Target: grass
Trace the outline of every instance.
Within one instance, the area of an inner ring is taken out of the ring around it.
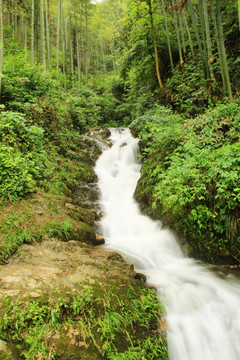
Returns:
[[[5,297],[0,314],[0,338],[12,342],[19,350],[21,359],[56,359],[64,337],[70,337],[71,343],[75,349],[76,354],[86,353],[92,351],[99,355],[94,358],[119,360],[122,359],[167,359],[166,337],[163,333],[161,338],[158,333],[159,317],[164,315],[164,310],[157,299],[156,292],[152,289],[138,289],[128,284],[122,293],[117,286],[114,292],[112,289],[102,294],[100,288],[87,285],[80,290],[65,297],[53,298],[47,298],[40,300],[26,299],[22,300],[15,298]],[[141,340],[138,339],[141,333]]]

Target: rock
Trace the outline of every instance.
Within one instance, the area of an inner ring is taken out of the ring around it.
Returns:
[[[134,277],[136,279],[141,281],[146,282],[147,278],[145,274],[140,273],[136,273]]]
[[[93,245],[95,245],[96,241],[96,237],[95,230],[89,225],[83,222],[79,221],[78,221],[76,225],[72,231],[70,231],[69,238],[72,240],[74,240],[82,242]]]
[[[95,222],[98,218],[98,216],[94,209],[89,209],[83,208],[77,205],[70,203],[65,203],[65,206],[68,210],[69,208],[68,214],[73,218],[76,220],[79,220],[86,223],[91,226],[95,226]]]
[[[69,209],[75,210],[76,209],[76,205],[70,203],[66,203],[64,204],[66,208],[67,207]]]
[[[105,239],[101,237],[97,236],[96,235],[96,240],[94,245],[101,245],[105,243]]]
[[[19,359],[19,355],[17,350],[14,346],[9,344],[4,341],[0,340],[0,360],[17,360]]]

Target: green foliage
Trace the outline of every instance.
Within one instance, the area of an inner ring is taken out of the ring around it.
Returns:
[[[10,54],[4,58],[4,74],[2,94],[2,101],[7,104],[11,105],[11,102],[22,104],[29,103],[33,103],[35,99],[47,94],[51,91],[55,90],[59,90],[61,86],[59,81],[52,78],[48,73],[44,73],[41,67],[34,65],[32,66],[30,61],[28,52],[21,52],[19,51],[13,55]]]
[[[62,334],[65,329],[70,327],[77,337],[76,341],[83,343],[86,347],[93,346],[102,359],[138,359],[143,357],[150,360],[164,360],[168,359],[165,335],[160,338],[157,333],[158,317],[162,315],[164,311],[158,300],[154,290],[145,289],[136,291],[130,284],[126,289],[128,298],[108,292],[99,294],[100,289],[86,286],[80,291],[73,290],[73,295],[66,298],[61,297],[56,299],[42,300],[24,299],[24,301],[5,297],[0,318],[0,338],[4,340],[11,340],[20,349],[22,357],[29,360],[42,358],[51,359],[57,358],[58,345],[52,341],[53,334]],[[140,330],[142,335],[140,341],[137,334]]]
[[[68,221],[64,221],[63,223],[56,221],[52,221],[46,224],[46,230],[45,230],[48,236],[52,237],[56,237],[66,241],[70,239],[69,238],[70,234],[73,229],[73,225]]]
[[[139,188],[143,195],[148,194],[152,200],[152,207],[157,210],[159,215],[168,226],[172,226],[177,229],[188,245],[192,254],[213,261],[222,257],[232,257],[240,260],[238,250],[240,241],[239,234],[240,223],[239,214],[239,207],[240,191],[239,187],[240,149],[239,135],[240,125],[240,115],[239,106],[235,103],[223,105],[223,104],[194,119],[184,120],[166,110],[159,110],[149,113],[138,119],[132,124],[133,130],[143,139],[142,152],[144,158],[143,175]]]
[[[208,105],[215,101],[216,93],[216,84],[210,84],[212,83],[204,78],[202,69],[199,60],[190,60],[184,64],[183,68],[180,65],[175,68],[171,77],[168,78],[167,83],[167,90],[166,95],[168,103],[172,105],[174,109],[178,110],[179,112],[184,113],[191,115],[196,115],[204,112]]]
[[[2,112],[0,115],[0,184],[1,182],[0,195],[3,200],[7,199],[14,201],[18,198],[26,195],[34,191],[37,182],[44,177],[46,154],[44,150],[43,139],[43,129],[34,125],[27,121],[24,115],[12,112]]]
[[[96,103],[96,94],[91,91],[86,89],[80,91],[76,90],[73,91],[73,96],[68,100],[69,106],[69,113],[73,122],[74,127],[81,132],[85,132],[89,127],[93,127],[97,125],[97,117],[98,107]]]
[[[24,243],[30,243],[34,240],[36,240],[39,238],[39,234],[35,233],[35,234],[31,233],[29,229],[25,227],[25,225],[29,218],[29,215],[20,216],[16,213],[11,214],[13,215],[6,217],[2,222],[1,220],[0,229],[1,236],[0,243],[0,261],[7,259],[11,255]]]

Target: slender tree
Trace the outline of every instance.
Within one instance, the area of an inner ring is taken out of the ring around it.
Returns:
[[[88,84],[88,0],[85,0],[85,72],[86,84]]]
[[[198,0],[199,14],[201,27],[202,41],[203,48],[204,62],[206,65],[207,78],[209,78],[209,69],[208,65],[207,50],[206,37],[205,26],[203,10],[203,0]]]
[[[210,0],[211,12],[211,14],[214,26],[214,29],[216,41],[218,52],[220,66],[221,72],[222,81],[223,85],[224,92],[227,94],[227,86],[226,81],[224,68],[222,55],[220,43],[219,34],[216,17],[216,13],[214,5],[213,0]]]
[[[47,54],[47,69],[50,70],[51,53],[50,42],[50,38],[49,21],[48,3],[48,0],[45,0],[45,11],[46,29],[46,36]]]
[[[64,77],[64,87],[66,90],[66,75],[67,57],[66,40],[66,33],[64,15],[64,10],[62,0],[61,3],[61,19],[60,26],[62,37],[62,70]]]
[[[163,84],[161,78],[159,66],[159,61],[157,45],[156,40],[155,31],[153,21],[153,15],[151,3],[151,0],[147,0],[148,10],[150,21],[151,30],[153,42],[155,55],[155,59],[156,71],[158,82],[161,89],[163,89]]]
[[[2,5],[2,0],[0,0],[0,95],[1,97],[2,89],[2,80],[3,62],[3,22]]]
[[[46,59],[45,42],[45,30],[44,15],[44,11],[43,0],[40,0],[40,58],[43,65],[44,71],[46,71]]]
[[[103,72],[106,73],[106,68],[105,57],[103,43],[102,38],[100,44],[101,49],[102,61],[103,68]]]
[[[187,19],[185,12],[185,9],[182,10],[183,19],[187,32],[190,48],[191,49],[192,57],[194,57],[194,51],[193,44],[190,31],[188,24]]]
[[[205,78],[207,78],[207,65],[205,59],[202,45],[198,29],[197,22],[197,21],[193,7],[192,0],[188,0],[192,20],[194,29],[197,42],[199,51],[202,64]]]
[[[184,29],[182,16],[183,12],[183,9],[178,9],[177,12],[178,21],[179,25],[181,41],[182,44],[183,54],[186,55],[186,51],[185,34]]]
[[[213,80],[215,79],[213,67],[211,59],[213,58],[212,51],[212,47],[210,34],[209,23],[208,13],[207,8],[207,4],[206,0],[202,0],[203,8],[203,14],[205,26],[205,30],[207,43],[208,64],[209,69],[210,73],[211,80]]]
[[[167,17],[165,9],[164,0],[161,0],[162,2],[162,6],[161,8],[160,1],[160,0],[158,0],[159,10],[162,8],[163,15],[164,17],[164,21],[166,33],[168,48],[170,63],[172,72],[174,68],[173,62],[172,51],[170,39],[168,24]]]
[[[57,38],[56,55],[56,68],[57,74],[59,71],[59,58],[60,42],[60,29],[61,13],[61,0],[59,0],[58,2],[58,6],[57,23]]]
[[[31,63],[33,67],[34,61],[34,26],[35,10],[35,4],[34,0],[32,0],[32,6],[31,23]]]
[[[24,48],[27,49],[28,47],[28,21],[27,16],[25,16],[24,23]]]
[[[71,13],[70,0],[67,1],[68,11],[68,44],[69,48],[70,66],[70,76],[72,83],[72,87],[74,87],[74,73],[73,60],[73,56],[72,39],[72,30],[71,17]]]
[[[223,30],[222,26],[221,13],[219,0],[216,0],[216,7],[217,23],[219,35],[220,49],[221,54],[223,63],[224,75],[225,77],[227,90],[228,96],[231,102],[233,100],[231,86],[228,69],[226,53],[224,42]]]
[[[178,16],[177,16],[174,4],[174,0],[172,0],[172,3],[171,10],[173,14],[174,23],[176,35],[177,37],[177,41],[179,54],[180,64],[183,64],[183,58],[182,47],[180,33],[178,22]]]
[[[240,29],[240,0],[238,0],[238,11],[239,25],[239,31]]]

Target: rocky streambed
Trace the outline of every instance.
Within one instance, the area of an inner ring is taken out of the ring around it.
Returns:
[[[95,161],[101,152],[102,140],[108,141],[108,130],[99,134],[93,133],[76,138],[81,154],[81,164],[86,170],[75,182],[71,182],[71,172],[69,172],[70,179],[61,196],[40,190],[27,199],[22,200],[13,205],[7,205],[1,209],[1,241],[7,232],[13,237],[26,234],[19,246],[13,249],[9,246],[11,256],[2,256],[0,272],[0,360],[43,359],[77,360],[82,359],[108,359],[115,355],[133,351],[141,353],[143,347],[152,346],[159,340],[159,329],[162,338],[165,332],[163,317],[160,322],[158,318],[162,310],[155,295],[154,290],[146,288],[144,278],[134,272],[133,267],[125,262],[120,255],[107,251],[95,245],[100,245],[105,241],[97,233],[97,222],[102,214],[98,204],[98,194],[97,179],[93,169]]]

